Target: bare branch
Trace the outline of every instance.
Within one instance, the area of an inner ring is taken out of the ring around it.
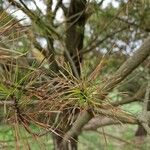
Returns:
[[[138,123],[136,122],[131,122],[126,120],[124,123],[124,121],[120,119],[120,121],[116,119],[110,118],[103,116],[98,116],[94,118],[89,121],[89,123],[84,126],[83,130],[96,130],[98,128],[110,125],[123,124],[133,124],[133,125]]]
[[[91,46],[89,48],[85,48],[80,52],[83,54],[87,53],[91,51],[96,48],[96,47],[100,45],[107,40],[112,37],[116,34],[117,34],[123,31],[124,30],[128,29],[128,27],[123,27],[125,28],[122,28],[107,35],[102,39],[101,40],[97,40],[95,43],[96,38],[95,38],[91,41],[89,45]]]
[[[134,95],[134,96],[124,99],[120,101],[116,101],[111,103],[111,105],[116,106],[122,105],[137,101],[140,101],[143,96],[144,96],[146,88],[145,89],[145,85],[141,86],[141,87]]]

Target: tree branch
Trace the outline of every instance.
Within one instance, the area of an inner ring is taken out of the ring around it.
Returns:
[[[133,124],[133,125],[137,124],[136,120],[134,123],[132,120],[132,122],[128,120],[124,120],[126,121],[120,119],[120,120],[115,119],[106,117],[104,116],[98,116],[90,120],[88,124],[86,124],[83,128],[83,130],[97,130],[95,129],[110,125],[123,124]]]
[[[122,81],[141,63],[150,55],[150,35],[144,42],[140,48],[128,59],[127,60],[118,70],[114,75],[109,78],[108,82],[104,82],[106,83],[102,84],[101,89],[102,92],[100,93],[105,93],[105,95],[101,95],[101,100],[105,99],[105,97],[109,91],[111,91],[116,85]],[[87,122],[92,119],[92,117],[86,110],[84,113],[84,117],[81,115],[79,116],[75,122],[76,122],[68,132],[66,133],[65,138],[63,141],[63,143],[66,143],[76,132],[76,135],[80,134],[77,132],[80,131]],[[135,123],[134,122],[133,120],[135,119],[135,122],[137,122],[136,118],[134,118],[133,119],[131,122]],[[84,122],[82,121],[83,119],[84,121]],[[86,117],[86,121],[85,119]],[[81,122],[83,123],[80,123]]]
[[[122,105],[130,103],[136,101],[140,101],[143,96],[144,96],[146,88],[145,89],[145,85],[141,86],[141,87],[134,95],[134,96],[124,99],[120,101],[111,102],[111,105],[116,106],[116,107]]]
[[[66,141],[67,141],[71,140],[69,139],[76,136],[80,134],[82,128],[86,123],[87,125],[87,122],[91,119],[92,115],[91,114],[86,112],[87,111],[84,111],[80,113],[79,116],[75,122],[74,122],[72,127],[71,130],[68,131],[65,135],[61,144],[64,145],[66,145]]]
[[[98,46],[100,45],[107,40],[117,34],[123,31],[124,30],[128,29],[128,27],[123,27],[125,28],[122,28],[107,35],[103,38],[104,39],[98,40],[96,42],[97,37],[92,40],[89,45],[91,46],[88,48],[84,47],[86,48],[82,49],[81,53],[84,54],[89,52],[94,49]]]
[[[123,64],[116,72],[114,75],[107,79],[107,82],[106,82],[102,85],[101,90],[104,92],[102,93],[106,93],[113,89],[116,85],[122,81],[136,68],[150,55],[150,35],[143,43],[141,47],[124,63]]]

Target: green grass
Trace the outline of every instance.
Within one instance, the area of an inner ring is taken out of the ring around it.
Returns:
[[[26,132],[23,128],[19,128],[19,134],[20,138],[19,142],[19,146],[21,150],[26,150],[28,149],[28,145],[30,146],[31,150],[42,150],[46,149],[47,150],[51,150],[53,147],[52,139],[50,135],[40,136],[42,137],[37,138],[33,136]],[[16,148],[16,144],[17,144],[15,135],[14,134],[14,130],[9,126],[5,125],[1,125],[0,128],[0,150],[3,149],[7,149],[9,150],[11,147],[11,150],[15,150]],[[38,129],[32,129],[35,131]]]
[[[119,149],[126,150],[132,150],[136,149],[134,146],[134,145],[127,144],[116,139],[110,137],[104,134],[100,133],[93,132],[91,131],[86,131],[88,132],[83,132],[79,138],[79,142],[78,147],[79,145],[79,150],[106,150],[121,150]],[[53,144],[52,139],[50,134],[48,135],[42,136],[38,138],[35,138],[29,134],[22,128],[20,128],[19,131],[21,139],[19,142],[20,144],[20,146],[19,146],[21,150],[26,150],[28,149],[28,145],[30,145],[31,150],[52,150],[53,148]],[[9,126],[5,125],[1,125],[0,128],[0,150],[11,150],[9,149],[14,150],[16,149],[16,138],[15,138],[13,129]],[[125,140],[132,142],[134,138],[134,134],[137,127],[135,126],[123,126],[119,125],[117,126],[113,126],[105,127],[104,130],[107,133]],[[140,150],[148,150],[148,147],[147,149],[145,144],[144,148]],[[39,130],[33,127],[32,127],[34,131],[38,131]],[[99,130],[102,131],[102,129]]]

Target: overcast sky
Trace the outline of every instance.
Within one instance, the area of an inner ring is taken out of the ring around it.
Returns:
[[[30,19],[20,10],[18,10],[14,13],[12,14],[17,17],[19,19],[25,18],[23,19],[25,20],[21,22],[24,24],[24,23],[29,24],[30,24]],[[44,5],[43,0],[35,0],[36,4],[41,10],[43,13],[44,15],[46,12],[46,8],[47,8],[45,4]],[[115,0],[104,0],[102,7],[104,8],[107,7],[108,4],[111,3],[112,3],[114,7],[118,7],[118,2]],[[56,15],[56,19],[58,22],[62,22],[64,18],[63,17],[63,13],[61,9],[59,9]],[[28,7],[29,8],[35,10],[36,10],[36,7],[33,2],[29,2]],[[55,0],[53,0],[53,9],[55,8],[57,1]],[[66,6],[68,4],[69,0],[63,0],[63,2]],[[13,10],[11,6],[8,10],[10,13],[14,12],[14,8]],[[8,3],[5,3],[5,7],[9,6],[8,5]]]

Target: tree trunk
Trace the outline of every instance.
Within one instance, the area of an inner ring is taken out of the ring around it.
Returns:
[[[67,22],[66,23],[66,37],[65,41],[66,47],[67,50],[64,53],[64,55],[66,59],[69,63],[72,69],[72,71],[75,77],[79,78],[81,73],[80,63],[82,62],[82,56],[80,52],[80,51],[83,47],[84,33],[85,24],[86,20],[85,12],[86,6],[86,0],[71,0],[68,10],[65,15],[66,17]],[[63,143],[63,138],[59,136],[55,135],[53,135],[54,147],[55,150],[77,150],[77,143],[78,137],[76,136],[72,137],[72,139],[64,144]],[[64,133],[65,133],[69,130],[65,130],[70,128],[68,125],[63,132]],[[77,111],[76,113],[78,113]]]
[[[62,142],[63,139],[60,137],[56,135],[53,135],[53,140],[54,150],[77,150],[77,143],[78,137],[74,137],[72,141],[71,139],[69,142],[68,141],[66,145],[63,145]]]
[[[86,16],[85,12],[86,6],[86,0],[71,0],[70,5],[70,6],[66,15],[67,22],[66,25],[66,40],[65,40],[67,51],[65,51],[65,56],[66,58],[69,62],[72,68],[72,70],[75,76],[77,77],[77,73],[80,77],[80,70],[81,72],[80,65],[81,61],[82,63],[82,55],[80,52],[80,51],[83,47],[84,33],[85,24],[86,20]],[[67,55],[69,54],[70,56]],[[72,63],[73,61],[73,65]]]
[[[135,136],[137,140],[137,142],[138,140],[140,145],[142,141],[144,144],[145,137],[147,136],[147,132],[144,127],[140,124],[139,126],[138,124],[138,128],[135,134]],[[149,97],[150,99],[150,94],[148,91],[148,96],[145,92],[145,99],[147,102],[146,103],[146,107],[144,107],[142,108],[146,109],[146,113],[150,112],[150,101]],[[147,87],[149,91],[149,83],[148,84],[148,87]],[[150,128],[150,123],[148,124],[149,126]],[[145,103],[145,102],[146,101],[142,102]],[[150,75],[150,70],[149,73]],[[149,82],[149,80],[147,81]]]

